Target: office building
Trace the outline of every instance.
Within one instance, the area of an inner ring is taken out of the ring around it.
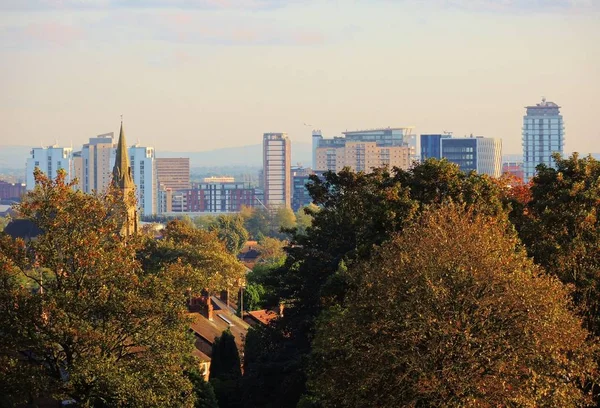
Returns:
[[[184,211],[187,212],[220,213],[230,213],[239,212],[242,206],[250,207],[254,206],[254,189],[249,187],[246,183],[242,182],[228,181],[217,181],[208,177],[208,181],[194,185],[192,189],[182,190],[173,193],[172,204],[172,212]]]
[[[295,213],[301,208],[306,206],[312,203],[312,199],[305,185],[310,181],[309,176],[314,174],[321,178],[323,174],[322,170],[316,172],[308,168],[297,167],[291,169],[292,183],[292,209]]]
[[[76,152],[73,152],[72,157],[72,178],[75,183],[73,186],[73,189],[83,191],[83,183],[84,171],[82,154],[81,150]]]
[[[522,140],[524,159],[523,165],[524,169],[524,181],[527,182],[536,174],[536,166],[540,164],[544,164],[549,167],[554,167],[554,162],[551,155],[556,152],[563,154],[564,144],[564,129],[563,118],[560,114],[560,108],[555,102],[549,102],[543,97],[541,103],[531,106],[526,106],[526,114],[523,119]]]
[[[502,169],[502,174],[508,174],[512,175],[518,179],[518,180],[522,181],[524,180],[524,176],[523,163],[521,162],[503,162]]]
[[[110,132],[90,138],[88,143],[83,145],[81,153],[81,181],[80,185],[82,190],[87,193],[97,192],[102,193],[106,191],[112,180],[112,170],[115,163],[116,151],[116,146],[114,138],[114,133]]]
[[[31,190],[35,188],[34,169],[37,167],[49,177],[51,178],[55,178],[59,169],[64,169],[67,173],[66,182],[70,182],[71,178],[72,154],[72,148],[64,148],[56,145],[46,147],[34,148],[31,151],[31,158],[27,158],[26,169],[26,186],[27,190]]]
[[[166,189],[177,190],[188,189],[191,187],[190,180],[190,158],[156,158],[155,160],[158,183],[161,190]]]
[[[463,138],[440,138],[440,145],[441,157],[445,158],[449,161],[458,165],[462,171],[466,172],[475,171],[480,174],[486,174],[493,177],[500,177],[502,168],[502,143],[501,139],[493,138],[487,138],[480,136],[475,137],[474,136]]]
[[[282,207],[291,208],[291,179],[290,175],[291,159],[291,142],[286,133],[265,133],[263,136],[263,179],[264,197],[265,205],[270,209],[276,209]]]
[[[450,137],[450,134],[421,134],[420,137],[420,159],[422,162],[430,158],[434,158],[439,160],[441,157],[441,139]]]
[[[132,174],[136,189],[136,194],[138,205],[142,215],[147,216],[157,214],[157,201],[158,197],[157,190],[157,183],[155,159],[155,155],[154,148],[150,147],[143,147],[136,144],[128,149]]]
[[[313,132],[313,167],[315,171],[329,171],[340,172],[344,167],[348,167],[355,171],[362,171],[369,172],[374,168],[385,167],[399,167],[407,170],[411,165],[415,154],[416,138],[411,133],[412,128],[383,128],[377,129],[344,132],[342,137],[324,138],[319,131]]]

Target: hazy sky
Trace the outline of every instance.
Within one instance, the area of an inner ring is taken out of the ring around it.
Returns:
[[[453,131],[455,136],[472,134],[503,138],[504,153],[521,153],[521,127],[526,105],[535,104],[544,96],[560,105],[566,126],[566,151],[600,152],[600,0],[53,0],[0,0],[0,122],[3,128],[0,144],[37,145],[54,143],[78,147],[96,134],[119,130],[119,115],[123,113],[129,142],[155,146],[157,150],[192,151],[260,143],[264,132],[287,131],[293,141],[309,142],[312,127],[322,129],[325,136],[340,135],[340,131],[387,126],[415,126],[416,134]]]

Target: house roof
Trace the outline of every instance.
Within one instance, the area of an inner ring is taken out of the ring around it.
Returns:
[[[14,239],[21,238],[26,240],[35,238],[43,232],[35,223],[30,220],[26,219],[15,219],[8,223],[3,231]]]
[[[216,337],[221,336],[222,332],[229,328],[231,332],[235,337],[235,341],[239,351],[242,351],[249,324],[238,317],[221,302],[215,297],[211,297],[213,308],[213,320],[211,321],[200,313],[189,313],[193,320],[189,328],[197,335],[205,339],[208,343],[213,344]]]
[[[264,310],[251,311],[246,313],[246,315],[259,323],[261,323],[265,325],[267,325],[274,319],[278,317],[277,313],[271,310],[263,309]]]

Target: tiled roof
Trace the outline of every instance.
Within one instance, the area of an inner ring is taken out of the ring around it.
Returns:
[[[273,311],[265,309],[261,310],[247,312],[247,315],[255,320],[260,323],[267,325],[274,319],[278,317],[277,313]]]

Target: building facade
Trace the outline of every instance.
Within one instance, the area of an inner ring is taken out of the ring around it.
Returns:
[[[290,174],[291,164],[291,142],[286,133],[265,133],[263,136],[263,184],[265,205],[270,209],[274,209],[284,207],[291,208],[291,178]]]
[[[155,161],[158,180],[158,184],[161,190],[166,189],[177,190],[188,189],[191,187],[190,180],[190,158],[156,158]]]
[[[563,118],[560,114],[560,108],[556,103],[547,101],[544,97],[541,102],[533,106],[526,106],[526,114],[523,119],[522,139],[524,159],[523,163],[524,173],[524,181],[527,182],[536,174],[536,166],[540,164],[544,164],[549,167],[554,167],[554,162],[551,155],[556,152],[563,154],[564,144],[564,129]]]
[[[173,196],[172,211],[176,212],[180,209],[187,212],[220,213],[232,213],[239,212],[242,206],[253,207],[255,202],[254,189],[241,182],[230,181],[232,182],[206,182],[195,185],[194,188],[176,192]],[[182,203],[180,207],[178,200]]]
[[[415,152],[416,138],[411,133],[412,128],[383,128],[377,129],[343,132],[343,137],[324,138],[319,131],[313,131],[313,170],[318,171],[329,171],[340,172],[344,167],[348,167],[355,171],[369,172],[374,168],[385,167],[399,167],[407,170],[411,165]]]
[[[64,169],[67,173],[67,177],[66,181],[70,183],[72,170],[72,148],[59,147],[58,144],[46,147],[34,148],[31,151],[31,157],[27,159],[26,168],[26,189],[31,190],[35,188],[34,169],[37,167],[49,177],[51,178],[55,178],[59,169]]]
[[[429,158],[434,158],[439,160],[442,156],[441,155],[441,139],[445,138],[449,138],[450,136],[446,134],[421,134],[420,137],[420,160],[423,161],[427,160]]]
[[[144,216],[149,216],[157,213],[157,202],[158,198],[157,189],[157,181],[155,159],[155,152],[153,147],[142,147],[138,145],[134,145],[128,149],[132,174],[133,179],[136,187],[136,196],[141,214]]]
[[[5,200],[9,199],[14,200],[20,200],[22,196],[26,191],[26,185],[21,183],[11,183],[3,181],[0,181],[0,200]]]
[[[117,146],[114,137],[114,133],[110,132],[90,138],[88,143],[83,145],[81,153],[81,189],[87,193],[97,192],[101,193],[106,191],[112,180],[112,170],[114,166]]]
[[[502,143],[501,139],[493,138],[487,138],[480,136],[475,137],[471,136],[466,138],[440,138],[440,147],[441,157],[459,166],[461,170],[467,173],[471,171],[475,171],[480,174],[486,174],[492,177],[500,177],[502,168]]]

